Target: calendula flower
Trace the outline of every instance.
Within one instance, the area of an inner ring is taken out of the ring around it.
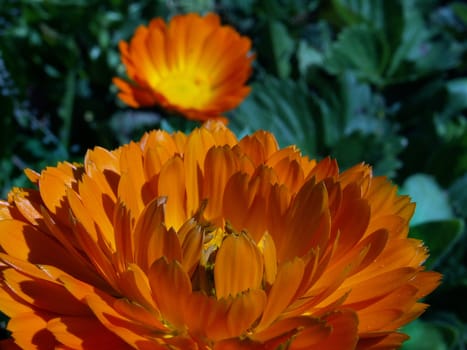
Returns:
[[[0,309],[10,317],[8,328],[11,332],[10,348],[37,349],[202,349],[206,350],[253,349],[395,349],[407,338],[397,330],[421,314],[427,306],[417,301],[438,286],[440,275],[422,268],[428,253],[421,242],[407,237],[409,220],[415,208],[408,197],[398,195],[395,187],[385,177],[373,177],[369,166],[362,164],[340,173],[336,162],[328,158],[318,162],[305,157],[294,147],[280,149],[271,133],[260,131],[239,141],[222,123],[210,122],[189,134],[154,131],[145,134],[138,143],[131,143],[112,151],[97,147],[87,153],[83,164],[62,163],[38,173],[28,170],[27,175],[38,189],[12,189],[7,200],[0,203],[0,252],[1,272]]]
[[[140,107],[158,105],[170,111],[175,111],[193,120],[205,120],[218,117],[224,112],[234,108],[246,97],[250,90],[245,84],[251,73],[251,63],[254,57],[250,52],[252,42],[246,37],[242,36],[231,27],[221,25],[218,15],[210,13],[203,17],[192,13],[185,15],[178,15],[173,17],[167,25],[160,17],[151,21],[148,27],[140,26],[129,43],[121,41],[119,45],[122,59],[130,81],[114,78],[114,82],[120,89],[119,98],[129,106]]]

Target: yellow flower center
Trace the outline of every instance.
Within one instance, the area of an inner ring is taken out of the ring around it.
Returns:
[[[219,227],[212,232],[207,235],[205,242],[203,246],[203,250],[200,263],[204,266],[208,266],[210,262],[209,260],[212,254],[219,249],[226,234],[224,230]]]
[[[186,72],[180,72],[178,73],[173,73],[160,80],[157,88],[164,97],[172,104],[181,106],[187,108],[200,108],[205,106],[212,98],[212,91],[208,79],[198,75],[197,76],[191,75]]]

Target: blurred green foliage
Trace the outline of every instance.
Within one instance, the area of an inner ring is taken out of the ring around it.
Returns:
[[[411,236],[424,239],[432,254],[427,264],[444,274],[443,285],[426,300],[431,306],[422,319],[406,327],[412,338],[403,349],[465,349],[467,345],[467,279],[465,221],[467,214],[467,5],[460,1],[422,0],[200,0],[134,1],[112,0],[3,0],[0,7],[0,184],[2,198],[13,185],[28,185],[21,171],[27,166],[37,170],[63,159],[81,160],[87,148],[97,145],[112,147],[137,137],[146,129],[160,127],[171,130],[192,128],[197,124],[153,110],[130,110],[116,99],[116,89],[111,83],[112,76],[124,75],[117,47],[119,40],[128,40],[137,26],[159,16],[166,18],[181,12],[218,12],[226,23],[252,38],[257,58],[251,83],[252,93],[241,106],[229,114],[231,127],[240,136],[258,129],[272,130],[281,145],[297,144],[305,154],[318,159],[331,154],[343,169],[361,161],[371,163],[376,174],[388,176],[419,204],[411,228]]]

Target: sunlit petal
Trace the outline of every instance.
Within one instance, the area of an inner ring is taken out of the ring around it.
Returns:
[[[2,349],[53,349],[226,350],[261,350],[396,349],[407,337],[397,331],[424,312],[428,305],[419,302],[440,284],[439,273],[423,270],[428,252],[422,241],[408,238],[409,222],[414,206],[407,197],[397,195],[397,188],[384,178],[373,176],[369,166],[360,164],[340,173],[336,161],[329,158],[318,161],[305,158],[294,145],[281,150],[272,134],[259,131],[240,140],[221,122],[209,121],[189,134],[154,131],[146,133],[139,142],[132,142],[112,151],[98,147],[87,152],[83,164],[60,163],[39,173],[27,172],[36,189],[15,188],[0,204],[0,310],[10,318],[7,327],[13,337],[0,343]],[[219,81],[234,79],[225,69],[238,60],[249,45],[232,30],[225,32],[216,15],[199,16],[193,14],[175,18],[168,26],[161,20],[151,21],[150,28],[140,27],[130,45],[120,44],[128,72],[146,93],[165,74],[187,70],[195,74],[199,63],[215,72]],[[221,61],[230,47],[226,39],[241,40],[232,46],[239,49],[227,63]],[[220,51],[210,56],[203,52],[189,50],[200,43],[213,51],[216,46]],[[120,85],[126,96],[139,97],[133,89]],[[142,80],[141,71],[154,73],[151,81]],[[157,47],[169,48],[170,54],[162,56]],[[136,66],[135,57],[141,57],[141,66]],[[168,104],[167,99],[158,97],[158,102]]]
[[[250,39],[239,35],[231,26],[221,25],[218,15],[210,13],[202,17],[196,14],[191,13],[184,15],[176,15],[166,24],[160,19],[155,19],[150,22],[148,27],[142,26],[138,27],[129,43],[123,41],[119,44],[122,59],[129,81],[114,77],[114,83],[120,90],[118,96],[125,103],[133,107],[141,107],[158,105],[170,111],[176,111],[190,119],[199,120],[206,120],[210,118],[220,118],[223,113],[237,106],[248,94],[250,90],[245,84],[251,73],[251,63],[255,56],[250,53],[251,45]]]

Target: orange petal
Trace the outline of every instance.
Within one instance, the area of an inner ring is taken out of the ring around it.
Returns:
[[[217,299],[228,297],[230,295],[234,296],[238,293],[251,289],[255,289],[260,288],[263,274],[263,258],[256,245],[246,234],[240,233],[239,235],[233,234],[227,235],[217,253],[214,269],[214,279]]]
[[[324,304],[332,303],[336,300],[340,299],[350,289],[347,285],[349,277],[361,271],[367,266],[372,263],[385,247],[387,240],[387,232],[383,229],[372,234],[362,241],[346,254],[342,256],[334,253],[331,258],[330,265],[320,279],[310,286],[311,290],[308,294],[313,295],[315,305],[322,302],[326,297]],[[361,275],[370,278],[366,271],[363,271]],[[322,292],[321,297],[316,294],[320,289]],[[339,243],[341,235],[336,242]],[[325,307],[321,303],[320,307]],[[336,289],[338,291],[333,293]]]
[[[264,280],[267,284],[272,285],[275,280],[277,272],[277,267],[276,248],[273,240],[270,234],[266,232],[261,240],[258,244],[258,246],[262,254],[264,261]]]
[[[56,219],[66,226],[69,226],[69,217],[68,208],[65,201],[67,188],[72,186],[81,175],[84,168],[75,166],[69,163],[61,163],[56,167],[46,168],[41,174],[39,182],[39,187],[42,200],[50,212],[56,215]]]
[[[267,159],[278,149],[278,145],[276,140],[273,135],[264,131],[257,131],[255,134],[246,136],[239,141],[238,146],[241,150],[252,162],[256,166],[266,162]]]
[[[125,298],[123,299],[116,299],[113,304],[114,309],[120,314],[125,317],[132,320],[137,323],[154,331],[167,331],[166,326],[160,321],[161,317],[159,312],[153,309],[149,309],[142,306],[138,303]]]
[[[238,231],[245,230],[246,228],[244,224],[251,201],[252,197],[248,184],[249,180],[249,175],[242,172],[238,172],[230,177],[224,187],[224,192],[222,209],[223,215],[228,222]]]
[[[150,284],[147,276],[138,265],[134,264],[129,264],[127,270],[121,273],[118,283],[123,296],[124,295],[131,300],[151,310],[157,309],[152,299],[150,291]]]
[[[266,294],[261,290],[248,290],[247,292],[239,294],[233,299],[230,307],[228,313],[227,327],[229,332],[229,337],[239,337],[245,333],[260,316],[266,303]]]
[[[29,168],[25,168],[27,169],[24,169],[24,173],[26,176],[32,183],[37,184],[40,178],[40,174],[37,172]]]
[[[149,25],[149,29],[147,35],[147,39],[145,42],[149,57],[156,73],[153,78],[155,81],[166,75],[170,68],[167,61],[165,53],[166,49],[165,24],[160,18],[151,20]]]
[[[163,196],[167,197],[167,201],[165,213],[165,221],[167,228],[172,227],[177,231],[187,218],[185,207],[186,198],[185,189],[184,167],[182,159],[177,155],[166,162],[165,163],[162,168],[158,180],[158,186],[159,196]]]
[[[316,251],[323,251],[326,244],[329,238],[331,221],[328,205],[326,189],[322,183],[314,185],[313,181],[309,181],[299,191],[290,206],[286,215],[286,226],[288,231],[285,242],[282,245],[276,244],[278,260],[282,261],[290,259],[295,256],[303,256],[312,249]],[[270,230],[274,240],[279,236],[285,233],[274,230]]]
[[[336,160],[329,157],[326,157],[318,162],[315,166],[311,168],[306,178],[306,180],[314,178],[317,183],[327,178],[337,176],[339,172],[338,165]]]
[[[41,209],[40,207],[42,203],[39,192],[35,190],[13,188],[9,194],[9,198],[13,197],[14,204],[18,210],[30,224],[37,226],[42,230],[46,229],[42,221]]]
[[[296,336],[301,331],[305,331],[309,329],[313,332],[317,332],[313,335],[319,338],[328,335],[331,331],[330,327],[326,327],[323,321],[318,318],[307,316],[297,316],[295,317],[282,319],[274,322],[268,327],[261,331],[253,333],[250,337],[254,340],[262,343],[266,343],[272,339],[285,338],[284,341],[288,341]]]
[[[101,324],[111,332],[134,348],[138,348],[137,343],[145,340],[145,339],[151,332],[151,330],[141,326],[132,320],[127,318],[122,315],[111,306],[115,299],[100,293],[86,295],[85,300]]]
[[[177,235],[173,229],[166,230],[164,209],[168,204],[165,198],[157,198],[148,204],[141,214],[138,219],[133,233],[135,248],[135,259],[137,263],[143,270],[147,270],[152,263],[164,255],[169,261],[174,259],[181,261],[182,254],[179,240]]]
[[[368,226],[370,218],[370,207],[366,200],[362,200],[358,198],[348,198],[344,189],[343,195],[344,194],[341,206],[337,214],[332,223],[333,229],[339,231],[339,239],[337,249],[335,253],[337,257],[343,255],[355,246],[357,243],[363,236]]]
[[[385,333],[374,336],[360,338],[357,345],[356,350],[391,350],[400,348],[402,343],[409,338],[407,335],[395,332],[383,332]]]
[[[414,278],[410,280],[410,285],[414,286],[418,289],[417,294],[417,298],[419,299],[424,297],[436,288],[441,282],[442,275],[440,273],[433,271],[423,271],[416,274]]]
[[[183,254],[182,264],[185,271],[191,276],[200,262],[203,246],[204,236],[204,232],[200,224],[196,223],[195,219],[191,219],[182,226],[181,231],[183,231],[178,233],[179,239],[182,239],[181,234],[183,232],[182,254]]]
[[[133,218],[137,217],[144,207],[143,195],[144,195],[143,187],[145,182],[142,158],[142,152],[140,147],[136,143],[131,143],[121,148],[120,165],[122,175],[118,187],[118,196],[123,203],[128,207]]]
[[[196,338],[202,338],[206,337],[212,340],[216,343],[224,339],[243,336],[259,316],[265,303],[265,296],[263,291],[257,290],[238,294],[236,298],[231,297],[224,299],[218,300],[200,293],[195,293],[191,294],[185,309],[186,321],[187,327],[192,335]]]
[[[18,297],[37,308],[49,312],[53,312],[66,315],[85,315],[89,314],[89,309],[84,305],[73,297],[63,286],[55,282],[42,279],[32,278],[20,273],[13,269],[8,269],[2,272],[4,280],[7,285]]]
[[[294,336],[289,348],[295,350],[307,350],[313,347],[317,346],[321,346],[321,343],[326,341],[332,332],[332,326],[328,325],[325,322],[321,321],[307,327],[299,328],[301,330]],[[338,348],[341,349],[341,347]]]
[[[140,140],[140,144],[143,148],[144,154],[147,179],[151,177],[160,170],[160,166],[154,167],[147,167],[146,160],[147,152],[151,150],[155,152],[160,160],[162,164],[170,158],[177,153],[182,153],[182,152],[173,136],[164,130],[153,130],[144,134]],[[182,137],[186,137],[186,135],[182,133]]]
[[[331,327],[332,331],[330,335],[324,340],[307,348],[307,349],[312,350],[332,349],[347,350],[354,350],[358,340],[358,334],[357,330],[358,324],[358,318],[356,314],[349,310],[339,310],[332,313],[325,318],[326,323]],[[293,342],[291,349],[294,349]]]
[[[96,318],[72,317],[57,317],[47,322],[47,329],[54,335],[56,339],[64,345],[74,349],[92,350],[98,348],[105,349],[129,350],[133,348],[102,325]]]
[[[301,165],[298,160],[287,158],[283,158],[277,163],[273,167],[276,173],[277,173],[281,183],[285,184],[292,192],[296,192],[303,183],[304,181],[304,173]]]
[[[99,184],[92,178],[85,173],[78,184],[81,201],[86,204],[85,210],[94,223],[94,225],[98,225],[102,240],[108,249],[114,251],[115,249],[114,229],[111,220],[115,203],[110,199],[109,194],[103,193]],[[77,213],[74,211],[75,216],[78,217]]]
[[[270,205],[277,204],[270,199],[271,192],[277,190],[274,184],[278,181],[272,169],[262,166],[255,170],[257,171],[251,177],[247,174],[240,172],[233,174],[225,185],[225,189],[223,203],[223,214],[227,221],[237,230],[246,230],[253,239],[258,242],[268,228],[267,214]]]
[[[16,316],[9,321],[7,329],[12,332],[12,336],[16,344],[22,349],[30,349],[53,350],[55,349],[56,340],[55,339],[51,332],[46,329],[47,325],[47,317],[44,317],[36,313],[31,312],[18,315]]]
[[[152,264],[148,275],[150,284],[154,299],[161,312],[163,318],[172,325],[178,328],[183,328],[184,324],[184,310],[187,299],[192,290],[191,282],[187,274],[179,262],[175,260],[169,262],[163,257]]]
[[[259,167],[249,180],[247,192],[243,196],[247,199],[246,203],[239,200],[234,194],[229,200],[236,203],[237,207],[237,211],[243,212],[244,216],[242,228],[246,229],[255,242],[258,242],[263,235],[267,230],[268,226],[267,217],[267,212],[269,211],[269,207],[271,192],[279,185],[274,185],[277,183],[277,179],[276,175],[272,169],[265,167]]]
[[[184,160],[185,175],[186,197],[186,212],[188,216],[192,216],[200,206],[200,197],[202,189],[202,172],[200,164],[198,162],[198,158],[202,157],[198,153],[203,152],[200,150],[195,148],[187,147]],[[191,142],[196,142],[192,140]]]
[[[189,298],[185,308],[185,321],[190,333],[196,337],[207,337],[214,340],[223,339],[228,337],[227,321],[228,307],[229,305],[226,299],[216,300],[215,298],[196,292],[189,296]]]
[[[125,204],[119,201],[114,208],[113,223],[115,238],[116,251],[112,255],[112,261],[117,271],[124,271],[126,268],[128,263],[134,262],[136,258],[135,255],[135,237],[132,233],[132,228],[134,225],[134,220],[132,220],[130,211]]]
[[[95,166],[99,171],[105,175],[109,184],[115,191],[116,187],[114,187],[115,183],[112,182],[110,177],[112,172],[114,176],[119,173],[120,167],[119,161],[118,157],[119,151],[110,151],[104,148],[98,146],[93,149],[87,151],[85,157],[84,164],[86,171],[89,171],[88,167]]]
[[[65,249],[53,239],[47,235],[39,231],[34,227],[19,221],[13,220],[2,220],[0,223],[0,245],[7,254],[18,259],[28,261],[35,264],[41,264],[57,266],[67,271],[75,271],[76,267],[73,260],[70,260],[69,255]]]
[[[69,269],[62,261],[59,265],[55,265],[81,279],[100,286],[103,280],[98,274],[95,268],[88,258],[82,255],[80,245],[75,236],[69,233],[70,228],[63,227],[62,225],[54,220],[45,208],[42,208],[42,215],[46,226],[51,235],[63,246],[66,251],[67,255],[66,263],[70,265]]]
[[[100,275],[110,284],[115,288],[115,282],[117,278],[115,267],[112,263],[112,253],[106,249],[107,247],[102,245],[100,239],[92,236],[83,226],[78,220],[72,220],[74,224],[74,234],[83,250],[87,252],[87,255]],[[74,191],[69,191],[69,198],[71,199],[76,195],[70,195]],[[96,237],[101,237],[101,234],[95,231]],[[75,200],[78,201],[76,198],[69,201]]]
[[[293,259],[293,260],[286,262],[279,266],[276,279],[268,294],[268,298],[263,315],[257,329],[260,332],[267,328],[271,323],[275,321],[280,314],[286,309],[293,299],[303,277],[304,269],[304,262],[298,258]]]
[[[347,303],[353,303],[382,296],[396,289],[400,286],[408,282],[416,273],[416,269],[409,267],[402,267],[395,270],[391,271],[369,278],[365,275],[365,280],[362,280],[363,277],[357,275],[361,281],[352,283],[352,278],[350,278],[348,283],[346,283],[345,287],[352,290],[346,302]]]
[[[0,348],[3,350],[21,350],[22,348],[17,345],[11,337],[10,339],[2,340],[0,340]]]
[[[208,199],[207,208],[206,206],[205,214],[208,219],[217,219],[221,214],[220,210],[222,206],[224,195],[224,191],[226,184],[229,179],[238,168],[238,161],[230,148],[226,147],[213,147],[207,152],[204,164],[204,180],[203,197]]]

